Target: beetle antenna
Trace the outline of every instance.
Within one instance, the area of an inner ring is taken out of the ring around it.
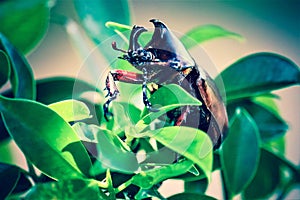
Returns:
[[[118,48],[116,42],[114,42],[116,41],[112,42],[112,48],[117,51],[124,52],[122,53],[126,53],[128,52],[122,49]]]

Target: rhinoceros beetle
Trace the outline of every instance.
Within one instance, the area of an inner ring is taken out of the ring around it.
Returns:
[[[154,24],[155,28],[151,39],[147,45],[143,47],[139,44],[138,39],[142,32],[148,31],[144,27],[138,26],[133,26],[130,37],[128,52],[118,48],[115,42],[112,43],[112,48],[123,53],[123,57],[118,57],[127,61],[143,73],[136,73],[123,70],[114,70],[110,71],[106,79],[106,87],[109,98],[103,106],[104,116],[108,121],[112,114],[108,110],[110,102],[116,98],[119,92],[114,81],[119,81],[137,84],[142,84],[143,101],[148,110],[154,112],[158,110],[153,108],[147,96],[147,83],[154,83],[160,86],[168,84],[177,84],[183,88],[193,96],[202,102],[202,106],[187,106],[169,111],[167,114],[170,122],[177,126],[187,126],[197,128],[207,133],[210,137],[216,150],[219,147],[225,135],[228,123],[226,109],[218,90],[214,82],[204,69],[200,68],[195,62],[178,38],[170,31],[164,23],[156,19],[149,20]]]

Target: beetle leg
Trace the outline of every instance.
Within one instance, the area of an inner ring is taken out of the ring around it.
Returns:
[[[105,88],[108,92],[109,93],[105,96],[110,98],[105,102],[103,106],[104,116],[107,121],[109,121],[109,117],[110,118],[114,115],[107,109],[109,108],[109,104],[116,98],[119,93],[119,91],[115,83],[115,80],[113,76],[112,72],[110,72],[107,77],[105,83],[106,87]]]
[[[159,110],[152,107],[152,105],[147,96],[147,83],[148,79],[147,74],[147,70],[144,68],[142,69],[143,73],[143,78],[144,80],[142,86],[143,100],[144,104],[147,108],[149,111],[154,112],[158,112]]]
[[[175,123],[175,126],[179,126],[183,123],[181,122],[185,122],[187,118],[187,116],[190,112],[190,107],[188,106],[187,105],[184,109],[184,110],[178,118]]]
[[[117,87],[115,82],[118,81],[136,84],[140,84],[143,83],[144,79],[144,76],[141,74],[130,72],[123,70],[114,70],[110,71],[106,79],[105,86],[106,84],[105,90],[109,91],[108,92],[107,96],[105,96],[110,98],[105,102],[103,106],[104,114],[105,119],[108,121],[113,115],[108,109],[109,109],[109,105],[112,101],[116,99],[119,93],[119,91]]]

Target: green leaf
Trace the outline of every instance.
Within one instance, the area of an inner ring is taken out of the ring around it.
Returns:
[[[293,182],[297,184],[300,183],[300,172],[299,167],[294,164],[286,158],[281,153],[277,151],[273,151],[273,149],[266,145],[264,145],[263,148],[263,150],[270,154],[272,154],[273,157],[277,159],[281,166],[283,166],[283,169],[286,169],[289,170],[285,172],[292,174],[291,175],[290,179],[291,178]]]
[[[188,127],[173,126],[171,127],[166,127],[152,131],[149,131],[142,133],[134,135],[134,137],[149,137],[153,138],[166,147],[182,155],[193,162],[200,167],[204,174],[207,178],[210,183],[210,175],[212,170],[212,166],[213,156],[212,157],[213,147],[211,141],[208,135],[204,132],[200,130]]]
[[[260,160],[257,171],[252,181],[245,190],[244,189],[243,196],[247,199],[265,199],[276,189],[280,182],[280,161],[271,153],[262,149],[261,151],[261,155]]]
[[[181,194],[177,194],[172,196],[167,199],[170,200],[197,200],[195,199],[200,200],[217,200],[213,197],[202,194],[186,193],[179,193]]]
[[[223,80],[226,92],[226,96],[228,101],[234,100],[240,98],[251,97],[267,93],[274,90],[294,85],[300,83],[300,71],[297,65],[287,58],[277,54],[273,53],[267,53],[263,52],[249,55],[239,60],[224,70],[220,75],[215,78],[216,82]]]
[[[11,136],[28,159],[40,170],[47,175],[55,179],[67,179],[73,177],[82,178],[88,171],[91,165],[89,157],[83,145],[70,125],[65,121],[54,111],[42,104],[33,101],[22,99],[11,99],[0,96],[0,110],[2,114],[2,117]]]
[[[0,67],[1,65],[0,70],[0,88],[8,81],[10,74],[10,66],[9,59],[7,55],[4,51],[0,50]]]
[[[229,118],[232,118],[237,107],[241,107],[246,109],[251,116],[255,122],[259,130],[260,135],[262,140],[266,141],[269,140],[279,137],[285,134],[288,128],[288,127],[285,121],[277,114],[275,114],[264,107],[249,100],[246,100],[237,102],[230,103],[228,104],[227,109]]]
[[[75,100],[66,100],[62,101],[48,105],[48,107],[55,111],[58,114],[66,121],[69,122],[82,120],[90,117],[90,112],[88,107],[82,102]]]
[[[108,131],[103,130],[98,132],[97,136],[98,144],[97,148],[99,153],[97,158],[101,161],[102,165],[109,168],[114,171],[119,171],[123,173],[128,173],[130,174],[134,172],[138,169],[138,164],[137,160],[135,156],[135,153],[131,152],[129,148],[118,136],[114,135]]]
[[[142,189],[142,188],[138,190],[138,192],[134,197],[134,199],[165,199],[159,192],[157,188],[160,186],[157,185],[153,187],[148,189]]]
[[[253,98],[252,100],[254,103],[262,106],[270,112],[276,116],[280,119],[281,119],[280,112],[278,107],[276,103],[274,98],[267,95],[263,95]],[[285,135],[281,135],[281,136],[274,138],[273,136],[272,140],[264,141],[264,145],[268,145],[270,147],[275,151],[280,152],[283,156],[285,152]],[[285,121],[284,123],[286,123]],[[288,126],[287,124],[286,126]]]
[[[18,194],[28,191],[33,185],[32,181],[30,176],[28,176],[28,173],[23,171],[22,169],[20,175],[19,179],[10,195],[11,196],[13,194]]]
[[[124,111],[127,115],[129,119],[132,123],[133,124],[137,123],[140,120],[141,110],[137,108],[137,107],[132,104],[129,104],[125,102],[120,102],[119,104],[123,106]]]
[[[153,105],[167,106],[170,105],[177,105],[177,107],[187,105],[196,105],[200,106],[202,104],[199,100],[192,96],[180,86],[176,84],[169,84],[171,85],[166,85],[158,89],[151,97],[151,101]]]
[[[69,77],[51,77],[53,78],[48,78],[37,80],[37,101],[38,101],[45,104],[49,104],[60,101],[68,99],[78,99],[83,93],[88,92],[96,92],[101,94],[99,95],[102,95],[100,90],[99,90],[94,86],[82,80]]]
[[[176,164],[171,164],[166,166],[158,167],[147,171],[143,171],[136,175],[132,177],[132,184],[134,184],[144,189],[149,189],[158,183],[169,178],[170,178],[183,174],[192,167],[193,163],[192,161],[188,160],[183,160],[185,161],[174,163]]]
[[[35,200],[46,199],[79,199],[86,200],[95,199],[93,200],[100,199],[106,199],[104,194],[99,190],[96,182],[89,181],[85,180],[75,179],[66,179],[68,180],[64,180],[57,182],[52,182],[40,184],[35,185],[26,196],[25,199]]]
[[[11,67],[11,73],[10,80],[13,90],[14,96],[18,98],[20,98],[35,99],[36,91],[35,81],[34,79],[32,70],[30,66],[24,56],[18,53],[18,52],[12,44],[0,33],[0,50],[3,50],[7,55],[10,61]]]
[[[265,145],[272,149],[274,153],[275,152],[278,152],[283,155],[285,154],[285,148],[286,144],[285,139],[285,135],[282,136],[277,138],[275,138],[269,141],[267,141],[263,144]]]
[[[185,181],[184,184],[184,191],[190,193],[200,194],[204,194],[208,186],[208,184],[207,179],[201,179],[203,180],[191,181]]]
[[[150,99],[151,102],[154,107],[158,107],[159,111],[157,112],[151,112],[143,116],[143,117],[136,125],[136,127],[141,129],[141,130],[151,123],[151,122],[167,112],[173,109],[177,108],[181,106],[191,105],[200,106],[202,105],[200,101],[192,96],[181,87],[179,85],[173,84],[169,84],[171,85],[166,85],[162,87],[153,94]]]
[[[105,23],[105,25],[106,27],[111,29],[115,31],[116,33],[118,32],[122,32],[129,31],[133,28],[132,27],[128,25],[122,24],[115,22],[109,21]]]
[[[76,129],[81,128],[81,132],[80,135],[84,135],[92,141],[96,138],[97,146],[97,155],[94,155],[97,159],[91,170],[94,174],[102,173],[104,169],[109,168],[113,171],[119,171],[123,173],[128,173],[130,174],[134,172],[138,169],[138,165],[137,160],[134,153],[130,149],[120,138],[108,130],[103,129],[98,126],[94,125],[88,125],[80,123]]]
[[[0,189],[1,187],[0,194],[0,199],[5,199],[12,191],[16,185],[20,177],[20,168],[10,165],[2,163],[0,163]]]
[[[265,94],[267,95],[262,95],[252,98],[252,101],[257,104],[263,106],[264,108],[277,115],[280,116],[279,108],[278,107],[275,101],[277,99],[275,99],[276,97],[269,96],[269,94]]]
[[[228,190],[230,197],[241,192],[250,182],[252,180],[257,168],[260,156],[259,145],[260,145],[258,128],[253,120],[249,114],[245,110],[241,109],[237,109],[236,113],[231,122],[231,123],[228,135],[223,144],[220,154],[221,162],[225,180],[226,188]]]
[[[81,23],[84,28],[88,34],[93,40],[96,44],[100,44],[115,34],[115,32],[105,26],[106,22],[112,21],[117,22],[123,24],[130,24],[130,15],[128,2],[124,0],[106,1],[108,0],[100,0],[91,2],[85,1],[75,1],[74,4]],[[109,46],[105,45],[100,45],[99,48],[104,57],[110,62],[117,58],[107,49],[111,48],[111,42],[109,42]]]
[[[46,33],[49,23],[49,18],[50,14],[49,3],[47,0],[33,0],[25,1],[19,0],[11,1],[7,0],[0,3],[0,19],[1,23],[0,30],[12,43],[18,49],[24,53],[27,53],[35,47],[39,43]]]
[[[124,31],[125,32],[129,33],[131,31],[132,27],[127,25],[122,24],[114,22],[109,22],[111,21],[105,23],[105,25],[106,27],[111,29],[119,35],[127,44],[129,43],[128,38],[128,34],[126,35],[124,35]]]
[[[36,86],[37,90],[37,95],[36,100],[44,104],[48,104],[69,99],[82,99],[80,96],[86,92],[94,92],[102,95],[100,90],[99,90],[94,86],[82,80],[77,79],[69,77],[51,77],[53,78],[48,78],[37,80]],[[95,104],[87,101],[83,101],[88,105],[90,111],[92,116],[93,114],[93,119],[88,119],[91,121],[97,123],[98,121],[102,116],[101,108],[98,107],[100,106]],[[9,136],[6,130],[4,124],[2,127],[1,124],[3,124],[2,119],[0,119],[0,140],[5,139]],[[12,90],[8,90],[3,92],[3,96],[9,97],[13,97]]]
[[[49,77],[51,78],[46,78],[37,80],[36,85],[37,91],[37,95],[36,100],[44,104],[49,104],[69,99],[83,99],[82,95],[87,92],[92,92],[99,93],[100,96],[103,96],[101,92],[98,88],[82,80],[73,78],[71,77]],[[11,90],[7,90],[2,93],[3,96],[9,97],[13,97],[13,95]]]
[[[97,143],[96,136],[97,138],[98,127],[95,125],[91,125],[81,122],[76,122],[72,127],[76,132],[80,140],[84,141]]]
[[[109,120],[108,122],[105,120],[103,120],[102,124],[106,123],[107,129],[109,129],[116,133],[119,133],[125,130],[127,126],[128,127],[133,126],[133,124],[137,122],[140,118],[140,115],[141,111],[137,108],[134,105],[123,102],[113,102],[111,108],[112,106],[112,112],[114,115],[113,119]]]
[[[197,44],[205,42],[214,39],[222,37],[229,37],[235,39],[242,40],[243,38],[242,36],[236,33],[227,30],[219,26],[208,24],[210,25],[206,25],[198,26],[189,31],[183,36],[180,39],[181,41],[187,49],[189,49],[197,45]]]

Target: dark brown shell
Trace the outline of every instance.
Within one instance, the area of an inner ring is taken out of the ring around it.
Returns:
[[[139,69],[143,68],[147,69],[149,76],[149,80],[160,85],[174,83],[179,85],[192,95],[201,101],[203,105],[201,106],[190,106],[184,109],[183,108],[174,110],[169,112],[168,116],[174,121],[178,120],[184,112],[188,112],[180,125],[188,126],[200,129],[204,131],[209,135],[213,142],[214,148],[218,148],[225,136],[228,125],[228,120],[225,106],[221,97],[219,91],[214,82],[205,70],[196,65],[193,59],[178,38],[168,29],[164,23],[156,19],[149,20],[154,24],[155,28],[152,38],[149,42],[143,49],[148,51],[154,54],[157,60],[153,62],[146,63],[142,66],[135,66]],[[135,26],[131,33],[129,51],[134,51],[142,47],[138,42],[139,35],[147,29]],[[168,65],[171,60],[178,60],[181,66],[180,70],[175,69]]]

